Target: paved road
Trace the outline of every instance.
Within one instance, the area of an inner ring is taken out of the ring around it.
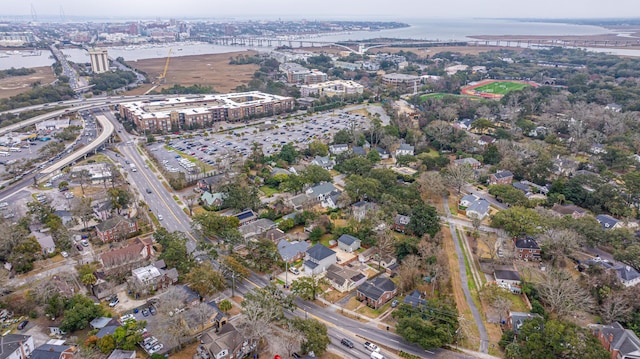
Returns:
[[[466,300],[470,308],[480,336],[480,347],[479,351],[483,353],[488,353],[488,336],[481,316],[474,302],[469,289],[464,256],[462,252],[455,228],[453,222],[449,227],[459,261],[459,270],[461,278],[463,292],[464,292]],[[449,208],[448,199],[443,196],[444,205],[445,210]],[[447,217],[451,217],[451,213],[447,210]]]

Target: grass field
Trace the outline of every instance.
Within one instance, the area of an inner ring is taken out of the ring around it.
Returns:
[[[440,99],[449,96],[463,98],[478,99],[474,97],[467,95],[452,94],[446,93],[432,93],[420,96],[420,102],[423,102],[430,98],[433,99]]]
[[[520,90],[526,87],[531,86],[529,84],[517,82],[494,82],[474,88],[474,90],[478,92],[494,94],[503,95],[507,94],[508,92]]]

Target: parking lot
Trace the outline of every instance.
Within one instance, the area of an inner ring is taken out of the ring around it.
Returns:
[[[198,131],[189,136],[169,136],[167,144],[157,143],[148,147],[150,151],[161,165],[170,172],[198,173],[203,165],[207,171],[212,168],[234,163],[242,158],[246,158],[251,155],[255,142],[259,145],[265,155],[273,155],[278,153],[283,145],[291,143],[299,149],[306,149],[309,143],[318,140],[327,143],[331,141],[335,133],[341,130],[355,128],[360,130],[368,128],[370,120],[363,116],[337,110],[336,111],[309,115],[299,115],[289,119],[267,119],[257,124],[249,124],[222,132],[204,136],[204,131]]]

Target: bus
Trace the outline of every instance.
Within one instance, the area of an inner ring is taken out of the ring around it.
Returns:
[[[8,157],[10,155],[9,152],[4,151],[0,151],[0,156],[3,157]]]

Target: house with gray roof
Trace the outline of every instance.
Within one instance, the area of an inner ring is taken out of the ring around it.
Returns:
[[[405,215],[397,214],[395,218],[394,219],[393,229],[398,232],[405,233],[406,229],[406,227],[409,223],[410,221],[410,217]]]
[[[412,306],[413,307],[417,307],[428,304],[427,303],[427,302],[423,297],[419,290],[414,290],[404,298],[404,304],[407,304]]]
[[[360,201],[355,203],[351,204],[351,210],[353,218],[359,222],[363,220],[366,216],[368,212],[374,210],[376,206],[376,204],[371,202],[364,201]]]
[[[466,157],[468,158],[463,158],[454,160],[454,164],[457,166],[464,165],[468,165],[474,169],[478,169],[481,165],[481,162],[480,162],[474,158],[470,157]]]
[[[620,221],[609,215],[603,214],[601,214],[596,216],[597,221],[602,225],[602,229],[607,230],[622,227],[622,225]]]
[[[583,217],[587,214],[587,210],[578,206],[572,204],[562,205],[557,203],[552,207],[552,211],[562,216],[570,216],[574,218],[574,219],[578,219]]]
[[[380,156],[380,157],[382,160],[389,159],[390,155],[389,151],[378,146],[377,146],[373,148],[375,149],[373,150],[377,151]]]
[[[535,313],[519,312],[512,312],[510,311],[504,324],[507,328],[511,330],[517,335],[518,335],[521,328],[525,321],[530,320],[536,318],[543,318],[539,314]]]
[[[603,267],[607,270],[613,271],[618,278],[625,287],[636,286],[640,281],[640,273],[633,268],[623,263],[612,263],[608,261],[603,260],[598,256],[588,260],[584,263],[591,266],[599,265]]]
[[[316,245],[308,249],[306,253],[304,264],[305,272],[307,275],[311,275],[323,273],[331,264],[337,263],[336,252],[332,250],[321,244],[316,244]]]
[[[311,162],[310,164],[319,166],[327,170],[332,170],[335,164],[335,161],[333,160],[328,156],[323,157],[321,156],[315,156],[315,157]]]
[[[288,170],[283,168],[276,167],[274,168],[273,168],[270,174],[272,176],[282,175],[286,175],[288,176],[292,174],[291,171]]]
[[[466,210],[466,216],[469,218],[476,218],[482,220],[488,216],[490,205],[488,201],[483,198],[479,198],[479,199],[471,204]]]
[[[504,184],[511,184],[513,180],[513,173],[507,170],[500,170],[493,174],[490,174],[488,182],[489,185]]]
[[[366,152],[363,146],[353,146],[351,150],[354,155],[359,156],[366,156]]]
[[[0,336],[0,359],[23,359],[31,355],[35,347],[33,337],[31,336],[15,334],[8,334]]]
[[[336,208],[331,206],[332,202],[335,205],[332,199],[328,201],[331,196],[338,196],[341,192],[331,183],[327,182],[323,182],[309,188],[303,193],[290,198],[289,201],[295,210],[301,210],[303,207],[321,204],[325,207]]]
[[[349,150],[349,149],[347,144],[335,144],[329,146],[329,152],[334,155],[338,155],[345,152]]]
[[[635,359],[640,358],[640,340],[632,330],[626,329],[618,322],[615,322],[607,325],[597,324],[593,324],[589,326],[596,337],[607,351],[611,353],[611,358],[620,359]]]
[[[67,345],[43,344],[36,348],[32,351],[31,359],[70,359],[74,358],[76,351],[76,346]]]
[[[269,230],[276,228],[276,223],[270,219],[264,218],[260,218],[255,221],[251,222],[237,228],[245,240],[249,240],[257,237]]]
[[[290,263],[294,262],[305,257],[307,249],[310,247],[310,243],[303,241],[304,242],[292,241],[290,242],[284,239],[283,239],[278,242],[277,246],[279,254],[283,261]]]
[[[342,293],[352,290],[364,283],[368,279],[365,275],[348,267],[343,267],[336,264],[332,264],[327,268],[325,277],[328,279],[333,288]]]
[[[380,277],[376,277],[364,283],[357,288],[356,297],[359,300],[364,302],[369,306],[375,309],[379,308],[397,295],[398,289],[395,283],[388,278]]]
[[[132,351],[117,349],[115,349],[110,355],[107,359],[136,359],[136,351]]]
[[[359,249],[361,244],[361,240],[353,236],[346,234],[342,234],[338,239],[338,247],[343,250],[349,253]]]
[[[397,150],[395,152],[395,156],[408,155],[414,156],[414,146],[410,145],[406,143],[401,143]]]

